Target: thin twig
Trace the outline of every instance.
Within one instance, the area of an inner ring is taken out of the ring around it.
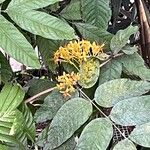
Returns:
[[[118,131],[125,139],[127,138],[115,124],[102,110],[87,96],[79,87],[78,89],[83,95],[86,99],[90,101],[91,105],[92,103],[94,107],[95,105],[95,107],[102,115],[108,119],[111,123]]]
[[[101,67],[105,65],[110,61],[113,59],[111,58],[107,60],[103,63],[99,65],[101,66],[98,67]]]
[[[111,57],[107,60],[101,64],[100,65],[99,67],[101,67],[105,65],[114,58],[120,57],[120,56],[124,55],[124,53],[120,53],[118,54],[117,54],[112,57]]]
[[[47,93],[51,92],[55,89],[57,88],[55,87],[51,88],[50,88],[35,95],[25,100],[25,103],[31,103],[32,102],[37,98]]]
[[[0,10],[0,14],[2,12],[6,13],[6,10]]]

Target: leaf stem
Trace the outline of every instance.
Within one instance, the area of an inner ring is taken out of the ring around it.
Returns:
[[[34,101],[35,101],[35,99],[47,93],[49,93],[53,91],[53,90],[57,88],[55,87],[51,88],[50,88],[35,95],[25,100],[25,103],[30,103]]]
[[[101,64],[100,65],[99,67],[101,67],[105,65],[110,61],[113,59],[118,57],[124,55],[124,53],[120,53],[118,54],[117,54],[113,56]]]
[[[6,12],[6,10],[0,10],[0,13],[4,12],[5,14]]]
[[[111,117],[109,117],[96,105],[84,92],[79,88],[76,89],[80,92],[81,92],[84,97],[88,100],[89,100],[89,101],[101,114],[108,119],[111,123],[118,131],[125,139],[127,138],[116,125],[110,118]]]

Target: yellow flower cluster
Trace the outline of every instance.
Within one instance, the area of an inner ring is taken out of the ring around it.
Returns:
[[[55,52],[54,57],[55,64],[56,63],[61,62],[65,62],[69,63],[75,67],[76,67],[77,71],[79,66],[80,68],[82,64],[83,66],[83,62],[86,62],[89,58],[94,57],[101,56],[99,55],[104,54],[103,52],[103,48],[104,44],[100,45],[99,45],[95,42],[91,43],[91,42],[86,40],[83,40],[79,41],[70,41],[67,45],[59,47],[59,49]],[[65,97],[68,96],[72,96],[69,94],[75,91],[75,90],[74,86],[76,85],[80,78],[80,77],[79,73],[75,74],[73,71],[71,74],[67,74],[64,72],[62,76],[58,76],[57,80],[59,83],[57,84],[57,88]],[[87,69],[83,71],[88,73],[87,74],[87,75],[89,74],[89,70],[86,70],[90,67],[84,67]],[[91,64],[87,63],[91,66],[93,64]],[[91,61],[89,62],[91,63]],[[83,80],[83,77],[82,78]]]
[[[73,71],[71,74],[66,74],[64,71],[62,76],[58,76],[57,82],[58,80],[59,84],[57,84],[57,89],[61,90],[59,91],[65,96],[63,97],[71,96],[69,93],[75,92],[75,88],[74,87],[77,83],[77,82],[80,78],[79,74],[77,73],[76,75]]]
[[[79,41],[71,41],[66,45],[63,47],[62,46],[58,49],[54,55],[54,59],[55,63],[60,62],[69,62],[71,64],[78,63],[76,64],[81,64],[82,62],[87,60],[87,58],[91,57],[89,56],[94,56],[94,57],[102,53],[103,53],[103,48],[104,44],[100,45],[96,44],[95,42],[91,43],[92,42],[85,40],[83,40]]]

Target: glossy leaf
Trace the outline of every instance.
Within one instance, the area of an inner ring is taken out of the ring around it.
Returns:
[[[116,36],[115,34],[111,40],[110,47],[110,49],[114,52],[112,53],[117,54],[127,43],[131,35],[136,33],[138,31],[138,27],[136,26],[134,27],[130,25],[130,26],[123,30],[119,30],[116,34]]]
[[[67,5],[60,13],[61,16],[67,19],[72,20],[81,20],[82,19],[81,16],[81,8],[80,10],[81,6],[80,0],[71,0],[70,4]]]
[[[109,120],[108,120],[104,118],[98,118],[93,120],[87,125],[86,125],[81,134],[79,138],[78,143],[76,147],[76,150],[84,150],[82,149],[91,150],[102,150],[107,149],[108,146],[110,142],[113,135],[113,130],[112,125]]]
[[[6,53],[18,61],[28,66],[35,68],[39,68],[40,66],[39,62],[34,51],[32,47],[28,42],[24,36],[16,29],[18,28],[16,28],[2,16],[0,14],[0,45]]]
[[[120,78],[122,73],[122,64],[117,60],[119,59],[112,59],[112,60],[107,63],[107,64],[102,67],[101,68],[99,79],[99,85],[111,80]]]
[[[30,110],[26,104],[22,104],[20,109],[23,115],[24,123],[24,128],[22,129],[24,134],[26,134],[27,137],[32,141],[36,140],[35,139],[36,132],[35,131],[35,125],[32,114]]]
[[[12,84],[5,84],[5,85],[0,94],[0,101],[1,99],[0,107],[1,114],[2,112],[6,113],[10,112],[17,108],[22,101],[24,97],[25,94],[21,88],[20,90],[20,87],[16,85],[13,86]]]
[[[149,69],[145,66],[144,61],[141,56],[137,53],[135,53],[131,55],[123,55],[120,59],[120,61],[123,65],[123,71],[128,74],[130,75],[134,75],[138,76],[142,79],[145,80],[149,80],[150,82],[150,69]]]
[[[29,81],[27,85],[28,87],[29,85],[28,94],[28,95],[33,96],[41,92],[50,88],[53,88],[56,84],[53,82],[47,79],[33,79]],[[45,93],[47,94],[44,94],[41,96],[35,99],[38,100],[44,100],[44,98],[50,93]]]
[[[101,61],[105,61],[109,59],[110,57],[111,56],[105,53],[100,53],[102,54],[97,54],[99,55],[95,57],[97,58]]]
[[[133,54],[138,51],[137,47],[134,47],[126,46],[122,48],[122,50],[125,54],[129,55]]]
[[[120,141],[114,146],[113,150],[137,150],[135,145],[134,144],[134,143],[127,139]]]
[[[137,96],[139,96],[148,92],[150,88],[150,83],[146,81],[135,81],[127,79],[116,79],[108,82],[106,82],[98,87],[95,93],[95,99],[96,103],[100,105],[100,106],[107,107],[111,107],[113,106],[120,101],[125,100],[123,99],[131,98]]]
[[[4,2],[6,0],[0,0],[0,4]]]
[[[48,5],[53,4],[60,1],[61,0],[11,0],[11,3],[10,1],[9,5],[7,9],[11,10],[9,9],[19,9],[17,8],[25,9],[23,8],[28,9],[30,10],[31,9],[36,9],[48,6]]]
[[[53,59],[54,55],[54,53],[55,53],[58,48],[59,50],[60,45],[63,45],[63,42],[59,40],[52,40],[43,38],[38,36],[37,39],[38,50],[39,50],[42,56],[42,58],[46,66],[47,66],[53,71],[55,71],[57,65],[55,64]]]
[[[110,41],[113,36],[112,34],[103,29],[101,29],[93,25],[85,23],[75,23],[76,26],[80,33],[82,34],[83,38],[87,39],[87,40],[99,42],[101,44],[105,43],[104,49],[110,49],[109,45],[110,43]]]
[[[18,131],[18,129],[22,126],[20,126],[22,122],[22,117],[20,121],[19,119],[18,121],[18,117],[20,119],[21,113],[19,111],[15,110],[16,111],[12,111],[8,113],[3,113],[5,114],[1,115],[0,122],[0,126],[1,124],[0,129],[0,133],[6,135],[15,135]]]
[[[76,146],[75,137],[73,136],[65,142],[57,148],[55,149],[58,150],[74,150],[75,144]],[[47,136],[49,126],[48,126],[40,133],[36,142],[37,145],[41,147],[44,147],[45,143],[45,141],[48,135]],[[42,149],[44,150],[48,150],[48,146],[47,148]]]
[[[3,145],[0,144],[0,149],[3,150],[9,150],[9,148],[7,146]]]
[[[148,95],[146,96],[136,97],[128,99],[126,99],[117,103],[112,109],[110,116],[113,121],[117,124],[119,124],[125,126],[130,126],[139,125],[150,122],[150,110],[149,112],[150,106],[150,96]]]
[[[44,147],[45,143],[46,140],[48,135],[47,135],[49,127],[49,123],[42,131],[43,132],[39,133],[38,138],[36,140],[36,144],[41,147]]]
[[[60,2],[57,2],[53,4],[48,6],[47,9],[48,7],[48,11],[56,12],[60,7],[60,6],[61,1],[59,0]]]
[[[10,135],[12,135],[19,141],[23,144],[25,144],[25,143],[27,140],[27,138],[23,131],[25,124],[23,116],[21,112],[17,109],[15,112],[16,112],[15,118],[10,131]],[[17,148],[16,145],[15,146],[14,144],[15,148]]]
[[[31,10],[29,11],[25,9],[18,11],[18,9],[14,9],[12,10],[8,10],[8,13],[11,18],[22,28],[36,35],[39,35],[46,38],[57,40],[70,39],[74,39],[75,37],[74,30],[65,22],[55,17],[43,12]]]
[[[12,75],[12,70],[9,63],[2,53],[0,51],[0,83],[1,81],[5,83],[6,82],[7,82],[11,79]]]
[[[68,72],[75,72],[76,73],[80,71],[77,69],[78,67],[78,64],[76,64],[77,67],[73,66],[75,65],[69,64],[68,62],[62,62],[62,65],[65,71]],[[61,70],[61,69],[60,68],[60,70]]]
[[[63,143],[72,136],[75,131],[82,125],[85,123],[91,114],[92,112],[92,107],[91,103],[81,98],[75,98],[68,101],[60,108],[55,116],[52,121],[49,129],[47,141],[44,148],[47,149],[53,149],[60,146]]]
[[[87,88],[91,88],[89,87],[95,86],[93,85],[97,82],[99,75],[100,69],[99,65],[100,67],[100,61],[97,59],[92,59],[94,58],[90,59],[86,61],[81,64],[79,74],[80,72],[80,78],[79,83],[82,87]]]
[[[65,97],[67,98],[63,97],[63,96],[59,91],[55,90],[53,91],[44,99],[44,103],[41,106],[36,112],[35,115],[35,119],[37,123],[42,122],[53,119],[53,118],[56,114],[57,112],[64,103],[69,99],[71,98],[69,97]],[[74,97],[73,94],[72,97]]]
[[[131,133],[129,137],[131,140],[137,144],[138,144],[144,147],[150,147],[150,121],[149,123],[143,124],[135,127],[133,131]]]
[[[23,146],[15,137],[18,131],[22,126],[23,121],[21,112],[20,112],[16,109],[20,104],[22,101],[24,96],[24,92],[21,90],[19,86],[10,84],[5,84],[5,85],[2,90],[0,94],[0,101],[1,99],[0,107],[0,111],[1,115],[0,120],[0,140],[6,142],[7,142],[18,145],[20,148],[20,150],[23,149]]]
[[[98,27],[106,30],[108,26],[108,21],[110,20],[111,16],[111,11],[109,5],[109,0],[81,0],[81,6],[82,16],[83,20],[87,23],[89,23]]]
[[[11,150],[16,147],[20,150],[26,150],[24,146],[23,146],[21,142],[20,142],[14,137],[10,135],[5,135],[0,133],[0,141],[3,141],[4,143],[4,141],[12,145],[14,147],[9,147],[9,149],[7,150]]]
[[[74,150],[74,149],[76,145],[75,137],[74,136],[69,139],[64,143],[55,150]]]

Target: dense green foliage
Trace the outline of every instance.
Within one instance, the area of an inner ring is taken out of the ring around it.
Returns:
[[[115,2],[107,0],[68,0],[64,1],[54,0],[0,0],[0,48],[4,49],[0,53],[0,86],[1,90],[0,97],[0,150],[27,150],[31,149],[40,150],[104,150],[108,149],[119,150],[136,150],[138,145],[150,148],[150,97],[149,93],[150,87],[150,70],[146,65],[138,50],[137,45],[133,44],[136,40],[136,36],[139,31],[137,22],[130,21],[130,24],[120,30],[114,27],[122,1]],[[56,64],[54,56],[59,49],[65,47],[71,41],[85,42],[84,40],[92,44],[93,48],[88,48],[89,51],[83,60],[79,53],[80,63],[76,65],[77,61],[75,63],[70,61],[61,61],[62,57]],[[13,72],[9,62],[9,57],[13,58],[27,67],[31,67],[33,69],[26,69],[19,72]],[[66,92],[59,88],[59,82],[62,82],[62,75],[66,77],[66,85],[70,91]],[[95,45],[102,49],[101,53],[92,51]],[[117,126],[125,127],[128,131],[128,135]],[[71,82],[68,78],[67,73],[71,73]],[[40,55],[36,56],[35,49],[36,47]],[[76,80],[79,73],[80,79]],[[44,68],[44,74],[42,74],[42,68]],[[72,79],[75,82],[71,86]],[[73,72],[77,73],[76,77]],[[72,90],[74,92],[68,93]]]

